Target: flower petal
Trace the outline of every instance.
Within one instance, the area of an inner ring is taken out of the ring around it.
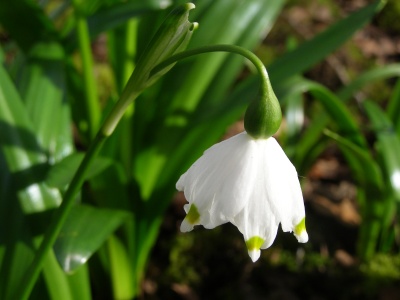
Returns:
[[[282,149],[274,138],[262,139],[254,139],[244,132],[210,148],[181,176],[176,185],[177,189],[184,192],[185,196],[189,203],[184,207],[187,215],[181,226],[181,231],[191,231],[195,225],[201,224],[206,228],[213,228],[223,223],[230,222],[235,225],[244,236],[250,257],[255,262],[260,256],[260,250],[270,247],[276,236],[279,223],[281,224],[283,231],[293,231],[299,242],[306,242],[308,237],[305,227],[305,214],[302,193],[296,170]]]
[[[215,145],[206,151],[189,169],[186,173],[181,176],[176,185],[178,190],[184,191],[185,196],[189,203],[195,203],[200,213],[201,219],[201,224],[208,228],[212,228],[233,219],[236,214],[241,211],[248,201],[252,190],[252,183],[255,177],[257,162],[253,154],[254,153],[255,141],[244,132]]]
[[[296,170],[282,149],[274,138],[269,138],[265,146],[265,150],[268,154],[263,161],[265,170],[269,170],[266,173],[267,190],[268,198],[271,204],[271,208],[277,219],[281,224],[283,231],[295,231],[296,226],[305,218],[305,214],[303,198],[301,188]]]
[[[275,239],[277,233],[279,222],[274,214],[269,197],[267,187],[265,183],[265,172],[258,172],[252,192],[251,199],[241,212],[235,217],[232,223],[238,227],[239,231],[243,234],[245,241],[247,241],[254,237],[260,237],[263,241],[259,248],[264,249],[270,247]]]

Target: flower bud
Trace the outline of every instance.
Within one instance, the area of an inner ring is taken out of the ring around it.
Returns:
[[[189,22],[188,18],[190,10],[196,7],[193,3],[188,3],[179,6],[170,13],[160,27],[142,54],[132,75],[127,84],[127,90],[135,92],[139,92],[155,83],[158,79],[172,68],[174,64],[168,66],[154,74],[151,72],[153,68],[166,59],[175,54],[185,50],[192,36],[193,30],[197,28],[198,24]]]

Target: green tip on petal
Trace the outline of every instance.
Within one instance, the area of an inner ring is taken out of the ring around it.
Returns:
[[[265,240],[258,236],[254,236],[252,237],[246,241],[246,245],[248,250],[248,253],[253,262],[257,261],[259,259],[260,255],[260,249],[264,242],[264,241]]]
[[[294,231],[294,233],[296,237],[300,243],[306,243],[308,240],[308,235],[306,231],[305,221],[305,217],[295,226]]]
[[[249,251],[253,250],[257,250],[261,248],[262,244],[264,243],[264,239],[258,236],[254,236],[252,237],[246,241],[246,245]]]
[[[194,225],[199,223],[200,219],[200,214],[197,208],[193,203],[192,205],[191,205],[186,217],[185,218],[189,223]]]
[[[188,212],[186,216],[182,222],[180,228],[181,232],[188,232],[192,230],[193,230],[194,225],[200,224],[200,214],[197,208],[194,204],[191,204],[191,205]]]

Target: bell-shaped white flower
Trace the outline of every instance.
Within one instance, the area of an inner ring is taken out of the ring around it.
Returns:
[[[209,229],[213,228],[224,223],[230,222],[238,228],[244,237],[250,258],[255,262],[260,256],[260,249],[265,249],[271,246],[276,236],[280,222],[284,232],[293,231],[298,241],[304,243],[308,241],[308,236],[305,226],[305,213],[302,193],[296,170],[274,138],[260,139],[255,139],[243,132],[210,148],[181,176],[176,185],[177,190],[183,191],[188,203],[184,208],[187,214],[181,225],[181,232],[191,231],[194,225],[200,224]]]

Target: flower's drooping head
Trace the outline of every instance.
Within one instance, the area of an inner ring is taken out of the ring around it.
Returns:
[[[262,80],[261,88],[261,97],[251,102],[246,111],[244,119],[245,132],[215,145],[209,149],[181,176],[176,185],[177,190],[184,192],[186,198],[189,203],[184,208],[187,214],[181,225],[181,231],[191,231],[195,225],[201,224],[206,228],[213,228],[227,222],[234,224],[244,236],[249,255],[254,262],[260,257],[260,249],[265,249],[271,246],[276,236],[279,223],[285,232],[289,231],[293,232],[299,242],[304,243],[308,241],[308,236],[305,225],[305,212],[302,193],[296,170],[272,135],[278,130],[282,119],[281,108],[272,88],[267,72],[262,62],[253,57],[252,60],[256,65]]]
[[[244,237],[251,260],[256,261],[260,256],[260,249],[265,249],[271,246],[276,236],[279,223],[285,232],[292,231],[300,243],[308,242],[308,237],[305,226],[305,212],[301,189],[296,170],[274,138],[256,139],[243,132],[210,148],[181,176],[176,185],[178,191],[183,191],[188,203],[184,207],[187,214],[181,225],[181,231],[185,232],[192,230],[194,225],[200,224],[209,229],[213,228],[224,223],[230,222],[238,228]]]

